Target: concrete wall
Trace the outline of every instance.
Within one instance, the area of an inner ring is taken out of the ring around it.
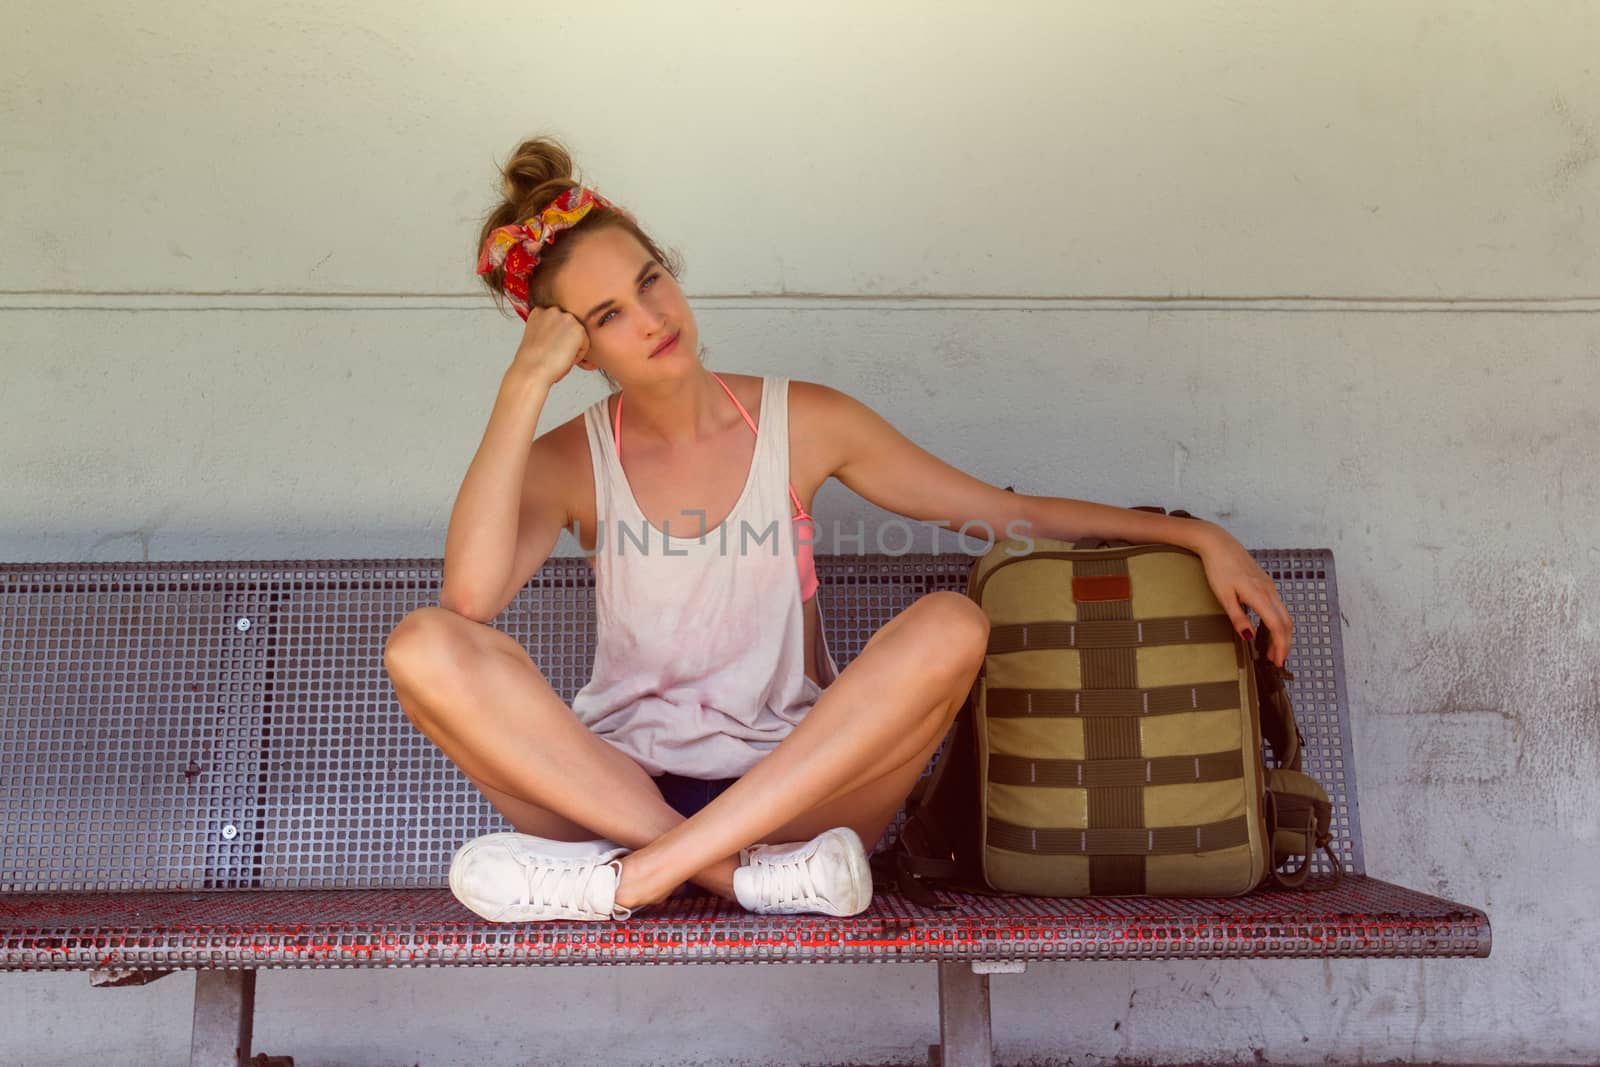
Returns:
[[[475,291],[473,242],[499,160],[522,136],[551,131],[574,146],[586,176],[680,250],[712,367],[825,381],[858,396],[931,451],[996,485],[1121,504],[1167,501],[1219,519],[1250,546],[1328,545],[1338,559],[1366,848],[1371,873],[1487,908],[1497,940],[1489,961],[1050,964],[993,980],[1001,1061],[1591,1061],[1600,1056],[1600,929],[1591,894],[1600,877],[1600,588],[1594,467],[1600,424],[1600,9],[1585,3],[1097,3],[732,5],[275,3],[271,5],[28,3],[9,9],[0,49],[0,558],[16,561],[441,555],[447,514],[519,332]],[[310,1064],[914,1062],[936,1034],[932,966],[263,973],[256,1047]],[[0,975],[0,1062],[143,1064],[184,1058],[193,979],[177,975],[142,989],[90,990],[85,975]],[[883,515],[834,483],[815,502],[825,523]],[[597,382],[558,386],[546,426],[602,395]]]

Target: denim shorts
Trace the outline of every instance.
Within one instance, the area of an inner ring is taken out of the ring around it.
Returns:
[[[686,818],[691,817],[739,779],[737,778],[707,780],[665,773],[652,778],[667,803]]]

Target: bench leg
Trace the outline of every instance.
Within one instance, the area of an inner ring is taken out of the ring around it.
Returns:
[[[255,970],[202,970],[197,972],[192,1030],[190,1067],[237,1067],[248,1062],[251,1056],[254,1005],[257,974]]]
[[[941,1044],[929,1050],[931,1067],[992,1067],[993,1061],[990,1008],[989,974],[975,973],[971,962],[939,962],[938,967],[940,1029]]]

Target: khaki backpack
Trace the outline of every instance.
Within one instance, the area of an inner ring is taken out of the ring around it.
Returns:
[[[1237,633],[1211,591],[1198,555],[1175,545],[1034,540],[1001,542],[973,564],[966,592],[991,619],[988,655],[934,768],[907,799],[905,825],[890,848],[875,858],[876,874],[921,903],[937,904],[928,888],[1054,896],[1237,896],[1268,883],[1285,888],[1304,885],[1318,847],[1332,857],[1337,881],[1343,872],[1330,845],[1331,807],[1324,789],[1300,770],[1302,741],[1283,682],[1293,676],[1266,659],[1269,634],[1260,627],[1253,646]],[[1264,760],[1263,739],[1270,745],[1278,766]]]

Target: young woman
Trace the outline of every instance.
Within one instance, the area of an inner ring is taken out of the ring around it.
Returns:
[[[949,728],[980,667],[989,630],[984,613],[958,591],[927,594],[882,627],[842,672],[827,649],[815,594],[810,500],[830,476],[892,513],[945,526],[1066,539],[1087,535],[1183,545],[1199,553],[1214,592],[1241,633],[1252,607],[1272,632],[1271,659],[1284,663],[1292,625],[1272,581],[1219,525],[1075,500],[1014,494],[978,481],[916,446],[865,404],[820,383],[710,371],[702,361],[695,316],[677,280],[682,270],[625,211],[573,180],[571,154],[547,137],[522,143],[504,170],[504,197],[480,233],[479,273],[497,299],[509,298],[527,324],[450,517],[440,606],[412,612],[390,634],[383,659],[408,718],[454,761],[516,829],[466,842],[451,862],[451,889],[468,908],[495,921],[623,918],[691,881],[758,913],[858,914],[871,900],[866,848],[877,842]],[[595,570],[598,637],[592,680],[566,705],[518,642],[490,625],[571,528]],[[549,392],[576,368],[605,377],[612,394],[564,424],[533,436]]]

